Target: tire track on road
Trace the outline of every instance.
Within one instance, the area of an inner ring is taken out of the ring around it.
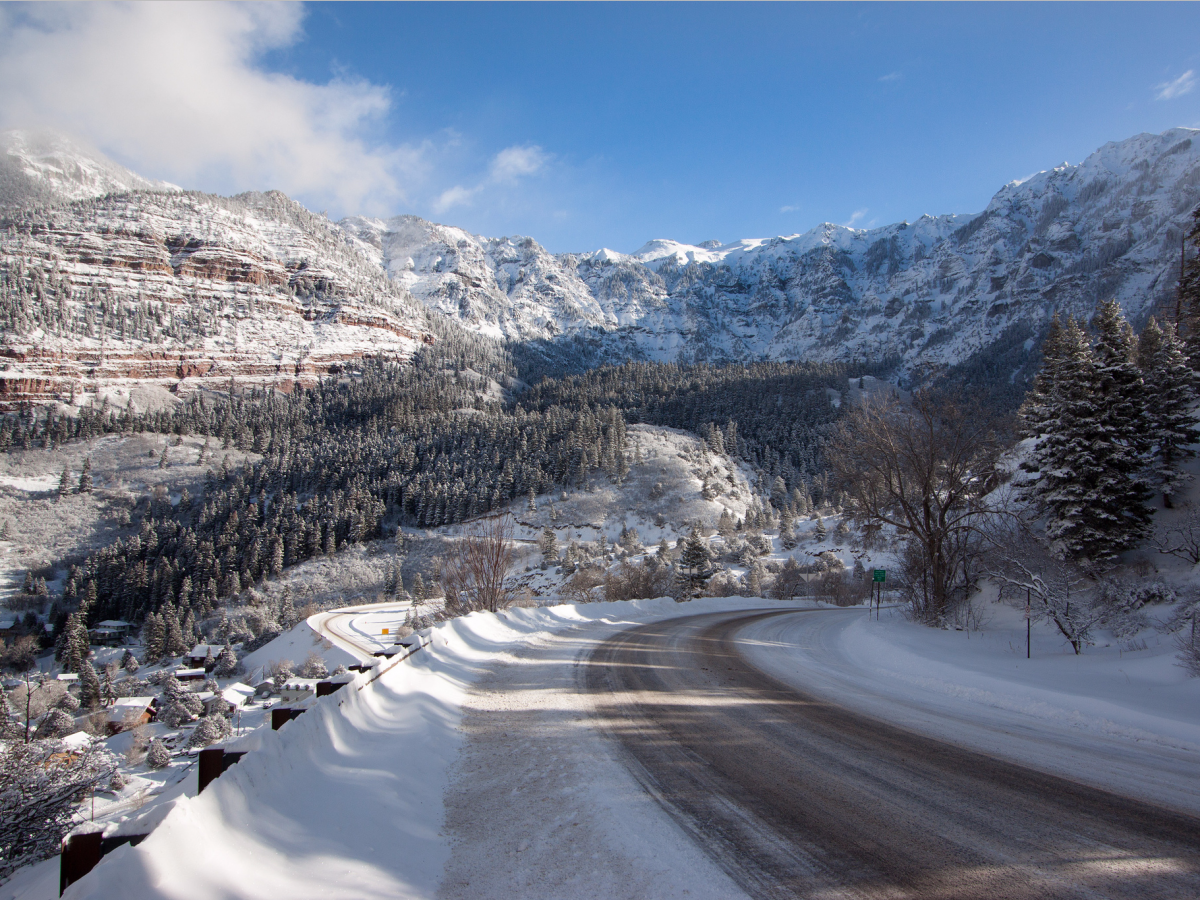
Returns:
[[[761,897],[966,898],[1194,898],[1200,895],[1200,820],[996,759],[890,725],[798,691],[753,668],[737,651],[739,629],[768,616],[821,614],[777,611],[696,616],[628,629],[601,644],[581,670],[581,684],[593,694],[601,726],[620,743],[635,775],[664,808],[752,895]]]

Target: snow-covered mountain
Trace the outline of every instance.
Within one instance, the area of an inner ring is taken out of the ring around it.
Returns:
[[[183,191],[143,180],[106,160],[58,145],[53,153],[8,153],[8,172],[33,159],[45,174],[36,196],[0,208],[0,405],[20,400],[76,397],[126,382],[154,382],[175,392],[237,381],[286,385],[338,371],[367,355],[406,360],[422,341],[432,341],[430,313],[380,270],[346,232],[279,193],[249,193],[230,198]],[[10,134],[6,147],[30,147]]]
[[[434,330],[552,344],[583,335],[592,359],[739,360],[766,358],[897,360],[908,375],[933,372],[981,353],[994,371],[996,346],[1029,350],[1054,311],[1089,317],[1098,300],[1115,297],[1135,321],[1174,299],[1182,237],[1200,200],[1200,131],[1175,129],[1104,146],[1080,164],[1061,166],[1000,189],[983,212],[972,216],[942,215],[865,230],[825,224],[804,234],[694,246],[656,239],[630,255],[608,250],[552,255],[531,238],[486,238],[407,215],[386,220],[351,217],[335,225],[276,192],[221,198],[148,181],[61,137],[8,133],[0,144],[0,401],[59,396],[114,379],[156,379],[175,390],[231,376],[272,382],[314,377],[367,354],[404,359]]]
[[[10,131],[0,133],[0,206],[18,205],[31,203],[80,200],[133,191],[154,191],[177,192],[180,188],[169,183],[148,180],[88,149],[68,136],[48,131]]]
[[[865,230],[827,224],[800,235],[691,246],[665,240],[653,240],[631,255],[604,249],[592,253],[552,255],[530,238],[484,238],[408,216],[383,221],[352,218],[339,224],[364,243],[383,270],[431,308],[456,318],[472,330],[516,340],[549,339],[587,329],[603,329],[625,353],[631,347],[650,358],[743,359],[778,357],[846,359],[900,356],[908,370],[952,364],[989,345],[1014,326],[1034,337],[1055,310],[1088,317],[1099,299],[1115,296],[1133,319],[1174,296],[1182,236],[1200,196],[1200,132],[1182,128],[1105,145],[1078,165],[1063,165],[1001,188],[981,215],[932,217]]]

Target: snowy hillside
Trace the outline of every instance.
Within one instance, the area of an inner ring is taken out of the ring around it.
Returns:
[[[133,191],[179,191],[179,187],[167,183],[148,180],[85,148],[66,136],[52,132],[9,131],[0,133],[0,206],[32,202],[74,201]]]
[[[1079,165],[1064,165],[1003,187],[979,216],[932,216],[868,230],[825,224],[804,234],[694,246],[654,239],[632,255],[607,250],[554,256],[530,238],[491,239],[406,216],[386,221],[349,218],[341,226],[370,246],[373,259],[424,303],[477,331],[518,340],[545,339],[596,327],[622,339],[611,343],[614,355],[633,350],[654,359],[747,359],[763,357],[846,359],[900,355],[908,369],[960,362],[1011,329],[1035,338],[1054,310],[1089,316],[1098,300],[1115,297],[1135,321],[1155,304],[1173,300],[1182,234],[1200,197],[1200,150],[1195,129],[1172,129],[1160,135],[1145,134],[1102,147]]]
[[[277,192],[243,194],[232,198],[164,189],[69,145],[33,145],[20,134],[7,134],[10,175],[15,160],[44,175],[39,196],[53,195],[48,206],[26,201],[0,216],[0,402],[77,397],[136,382],[151,382],[176,392],[229,382],[310,382],[368,355],[405,359],[429,336],[429,313],[400,287],[386,278],[345,232]]]

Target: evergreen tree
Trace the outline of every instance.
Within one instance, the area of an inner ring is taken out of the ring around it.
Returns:
[[[1041,436],[1054,417],[1056,408],[1056,391],[1061,379],[1061,369],[1066,348],[1062,324],[1056,312],[1052,319],[1042,347],[1042,365],[1027,394],[1018,413],[1024,432],[1027,436]]]
[[[100,679],[93,665],[88,661],[83,664],[79,673],[80,677],[80,692],[79,699],[81,708],[88,710],[93,710],[100,707],[102,699],[102,687]]]
[[[1138,344],[1138,364],[1150,402],[1145,405],[1152,456],[1147,474],[1149,483],[1162,492],[1164,507],[1173,507],[1172,498],[1188,478],[1180,470],[1181,461],[1195,457],[1195,451],[1189,446],[1200,440],[1192,407],[1195,397],[1195,375],[1187,361],[1183,345],[1170,323],[1161,328],[1153,317],[1141,333]]]
[[[64,661],[67,671],[81,674],[85,666],[89,665],[88,660],[90,652],[90,640],[85,620],[79,611],[69,616],[65,630],[66,638]]]
[[[152,769],[162,769],[170,764],[171,757],[171,753],[169,749],[161,738],[154,738],[150,744],[146,759],[147,766]]]
[[[678,583],[681,590],[688,596],[697,596],[708,580],[712,575],[711,560],[707,544],[697,526],[693,528],[684,542],[679,562]]]
[[[1115,304],[1105,304],[1096,319],[1100,335],[1094,352],[1085,333],[1071,318],[1061,330],[1061,342],[1052,361],[1044,413],[1037,421],[1042,437],[1034,448],[1032,467],[1040,476],[1024,491],[1047,515],[1046,534],[1065,555],[1098,563],[1112,560],[1119,552],[1136,546],[1148,533],[1150,512],[1145,505],[1148,493],[1139,479],[1145,445],[1145,414],[1140,395],[1140,379],[1132,361],[1133,339]]]
[[[544,528],[539,540],[539,549],[545,562],[550,563],[556,559],[558,554],[557,547],[557,539],[554,530],[547,526]]]
[[[238,664],[237,656],[227,639],[225,644],[217,657],[216,664],[213,671],[214,676],[221,678],[227,678],[232,677],[237,674]]]
[[[161,616],[157,613],[153,612],[146,616],[142,629],[142,640],[144,647],[144,657],[152,662],[157,661],[165,655],[165,630]]]
[[[62,497],[71,493],[71,479],[69,467],[64,467],[58,486],[58,496]]]
[[[93,477],[91,473],[91,468],[90,457],[85,457],[80,476],[78,486],[78,492],[82,494],[87,494],[93,492]]]

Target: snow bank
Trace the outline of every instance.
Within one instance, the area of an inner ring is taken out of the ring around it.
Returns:
[[[1147,640],[1145,649],[1129,652],[1118,646],[1090,648],[1077,657],[1047,630],[1034,631],[1033,660],[1025,659],[1025,627],[1020,612],[997,605],[990,608],[995,617],[984,632],[941,631],[906,622],[897,610],[885,610],[883,621],[871,621],[861,609],[767,620],[742,630],[743,652],[757,667],[786,682],[840,704],[909,729],[1068,778],[1196,814],[1200,812],[1200,789],[1194,776],[1200,763],[1200,680],[1187,678],[1175,663],[1170,637]]]
[[[460,746],[461,705],[471,684],[520,644],[551,632],[596,623],[611,627],[702,612],[776,606],[772,601],[712,597],[681,605],[665,599],[513,610],[496,615],[477,613],[434,627],[429,646],[368,684],[367,672],[276,732],[263,731],[260,749],[247,755],[197,797],[180,799],[160,826],[140,846],[116,849],[88,876],[67,890],[67,898],[225,898],[432,897],[450,851],[441,830],[447,771]]]

